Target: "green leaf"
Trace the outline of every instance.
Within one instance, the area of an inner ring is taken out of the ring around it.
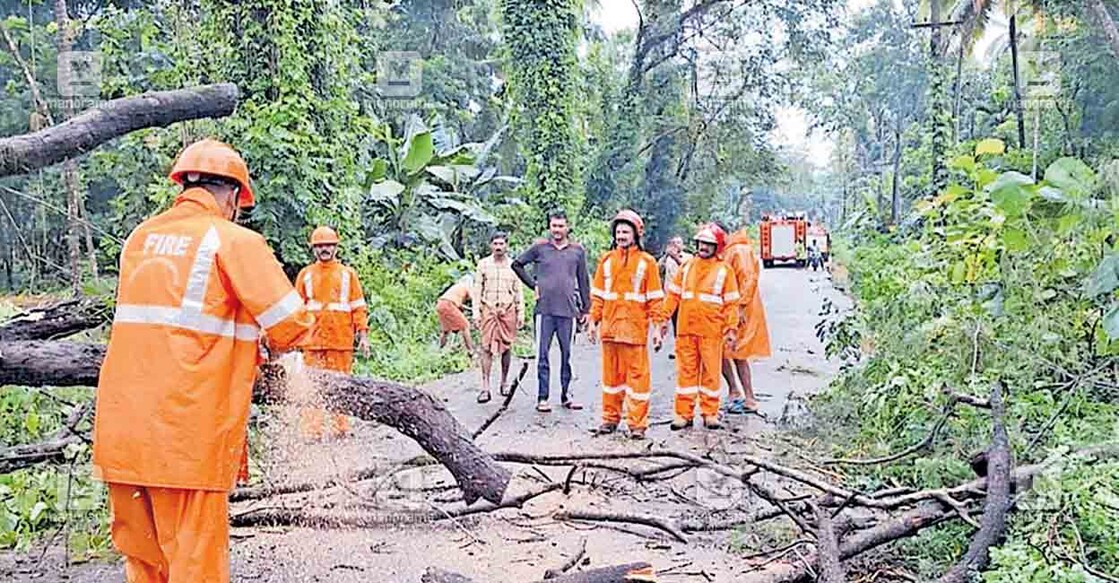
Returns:
[[[1113,305],[1108,313],[1104,318],[1103,323],[1104,330],[1110,339],[1113,340],[1119,339],[1119,301]]]
[[[1099,265],[1087,284],[1086,291],[1090,297],[1095,297],[1113,292],[1117,288],[1119,288],[1119,254],[1112,254],[1103,258]]]
[[[386,180],[382,182],[374,184],[370,189],[369,194],[372,201],[385,203],[390,202],[395,202],[399,196],[405,189],[404,185],[393,180]]]
[[[40,418],[37,411],[33,408],[25,415],[24,426],[29,433],[37,435],[40,425]]]
[[[951,279],[952,283],[962,283],[966,276],[966,267],[965,263],[961,261],[962,262],[957,262],[953,265],[951,273]]]
[[[418,116],[413,115],[406,121],[405,134],[406,138],[403,147],[404,156],[401,165],[405,172],[409,174],[414,174],[418,172],[431,161],[434,155],[434,145],[431,131]]]
[[[429,166],[425,168],[426,171],[444,182],[453,186],[457,186],[458,181],[457,173],[454,167],[442,166]]]
[[[983,155],[1001,155],[1005,153],[1006,149],[1005,144],[1002,140],[995,138],[989,138],[979,142],[976,146],[975,152],[976,156]]]
[[[1028,238],[1025,232],[1019,229],[1013,228],[1009,228],[1002,231],[1001,235],[1003,243],[1009,251],[1016,252],[1020,252],[1026,250],[1029,246]]]
[[[375,159],[372,164],[370,172],[370,176],[374,182],[379,182],[385,179],[388,172],[388,162],[382,159]]]
[[[970,174],[976,167],[976,162],[973,156],[965,155],[961,155],[949,161],[947,166],[951,169],[962,170]]]
[[[1079,159],[1069,157],[1065,157],[1057,160],[1046,169],[1045,176],[1046,182],[1062,191],[1067,195],[1075,199],[1081,199],[1087,196],[1095,187],[1096,177],[1092,169]]]
[[[1021,215],[1028,206],[1031,193],[1026,187],[1033,184],[1033,180],[1029,177],[1017,172],[1012,171],[1001,174],[988,189],[992,200],[998,209],[1009,216],[1013,217]]]
[[[29,522],[36,523],[39,517],[48,507],[46,503],[40,500],[31,508],[29,515]]]

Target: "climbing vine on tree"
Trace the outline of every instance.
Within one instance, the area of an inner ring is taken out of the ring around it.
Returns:
[[[509,89],[514,103],[514,124],[526,164],[526,194],[538,213],[551,207],[579,208],[582,197],[577,186],[579,179],[574,120],[574,107],[577,65],[576,52],[578,12],[581,8],[575,0],[503,0],[501,4],[502,28],[505,39]]]

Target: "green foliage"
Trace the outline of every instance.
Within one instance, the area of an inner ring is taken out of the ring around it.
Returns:
[[[577,66],[576,52],[578,7],[573,0],[501,0],[502,31],[505,39],[509,90],[515,107],[513,120],[527,165],[525,190],[536,217],[553,208],[578,209],[582,207],[582,196],[578,189],[580,161],[574,156],[575,146],[574,110]]]
[[[920,227],[909,235],[847,232],[858,244],[849,252],[846,244],[837,245],[837,258],[849,269],[858,308],[841,326],[832,319],[821,325],[830,353],[856,349],[866,357],[813,402],[823,427],[832,427],[830,441],[843,457],[874,457],[898,451],[921,440],[941,414],[946,399],[943,388],[986,397],[991,381],[1002,380],[1008,388],[1008,423],[1016,464],[1028,463],[1047,454],[1115,438],[1119,404],[1114,395],[1114,379],[1100,372],[1116,365],[1119,343],[1109,332],[1104,314],[1116,302],[1115,233],[1119,209],[1102,200],[1098,175],[1078,159],[1059,159],[1045,169],[1041,183],[1008,168],[1000,147],[985,141],[978,156],[959,156],[947,164],[955,180],[935,198],[916,205]],[[1114,567],[1114,533],[1119,524],[1114,508],[1100,503],[1114,496],[1113,470],[1074,466],[1050,474],[1014,520],[1008,544],[996,554],[996,570],[988,581],[1078,580],[1074,563],[1085,561],[1106,572]],[[868,487],[899,483],[921,488],[964,482],[972,472],[965,461],[990,444],[990,414],[969,407],[957,409],[929,453],[902,463],[854,469],[861,484]],[[937,546],[961,538],[932,531],[911,544],[913,565],[930,577],[961,548]],[[1059,515],[1062,543],[1050,540],[1051,513],[1030,510],[1068,504]],[[1086,484],[1109,485],[1095,499]],[[1063,565],[1052,563],[1062,551],[1074,560]],[[1105,552],[1080,554],[1080,549],[1100,548]],[[1074,545],[1076,529],[1085,542]],[[1009,575],[1023,563],[1030,567]]]

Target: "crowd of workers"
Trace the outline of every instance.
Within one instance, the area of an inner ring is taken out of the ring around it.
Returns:
[[[112,541],[124,557],[127,582],[172,582],[229,581],[228,491],[247,478],[247,427],[253,382],[264,358],[300,349],[307,366],[351,372],[355,348],[369,355],[368,312],[357,273],[337,259],[339,235],[328,227],[315,228],[310,241],[315,260],[291,282],[262,236],[237,224],[238,212],[255,204],[247,164],[231,146],[208,138],[191,144],[180,153],[168,177],[182,187],[171,208],[141,223],[127,238],[121,252],[116,311],[98,384],[93,439],[93,475],[108,484]],[[491,400],[492,360],[501,360],[499,393],[507,394],[512,345],[526,320],[524,286],[534,292],[538,383],[536,411],[550,412],[550,350],[553,338],[560,344],[561,406],[582,409],[571,393],[571,344],[577,329],[585,327],[590,342],[601,341],[603,366],[601,434],[617,431],[624,411],[630,437],[642,439],[647,429],[651,386],[648,341],[659,350],[673,322],[677,376],[673,430],[692,426],[697,398],[704,427],[719,427],[720,371],[729,382],[733,397],[730,412],[746,412],[758,407],[751,388],[749,360],[769,355],[769,339],[757,286],[759,264],[744,230],[729,237],[720,225],[707,224],[694,235],[698,255],[689,257],[680,238],[672,239],[660,263],[642,248],[644,222],[636,213],[625,209],[612,220],[613,245],[589,276],[585,249],[570,238],[567,217],[559,211],[549,215],[549,235],[515,258],[508,254],[508,234],[499,232],[490,237],[491,254],[441,296],[436,305],[444,346],[450,334],[460,334],[467,349],[474,351],[470,328],[479,329],[482,382],[478,402]],[[346,417],[309,406],[300,413],[300,431],[306,440],[344,436],[350,428]],[[462,311],[470,300],[473,327]]]

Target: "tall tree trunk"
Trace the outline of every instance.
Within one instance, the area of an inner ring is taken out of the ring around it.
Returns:
[[[69,158],[63,165],[63,177],[67,195],[67,232],[66,236],[69,254],[69,265],[71,272],[71,290],[76,295],[81,294],[82,272],[80,265],[81,246],[79,238],[82,227],[80,212],[80,179],[76,162]],[[59,32],[58,56],[72,52],[77,33],[68,16],[68,9],[65,0],[55,0],[55,17]],[[72,96],[62,96],[62,120],[69,119],[73,114]],[[96,271],[95,255],[93,261],[93,270]]]
[[[927,116],[931,140],[932,172],[932,182],[929,196],[935,196],[948,185],[948,174],[945,164],[950,129],[946,125],[951,121],[945,119],[949,114],[949,105],[947,101],[947,88],[945,80],[946,75],[938,49],[941,37],[941,9],[940,0],[930,0],[930,14],[932,29],[929,51],[929,95]]]
[[[1026,138],[1024,112],[1022,100],[1020,78],[1017,37],[1016,14],[1011,14],[1009,22],[1009,37],[1012,61],[1015,105],[1019,143],[1019,148],[1026,149]]]
[[[954,97],[953,116],[953,139],[954,143],[958,144],[960,140],[960,113],[963,87],[962,78],[962,71],[964,59],[966,53],[965,49],[967,45],[966,39],[970,37],[971,33],[971,28],[960,34],[960,44],[957,56],[955,82],[953,90]]]
[[[1116,59],[1119,59],[1119,29],[1110,14],[1108,9],[1103,0],[1087,0],[1087,6],[1100,25],[1108,42],[1112,52]]]
[[[895,129],[895,150],[893,158],[892,202],[891,205],[891,217],[890,224],[895,225],[898,223],[900,211],[899,187],[900,177],[900,166],[903,148],[901,121],[899,117]]]

